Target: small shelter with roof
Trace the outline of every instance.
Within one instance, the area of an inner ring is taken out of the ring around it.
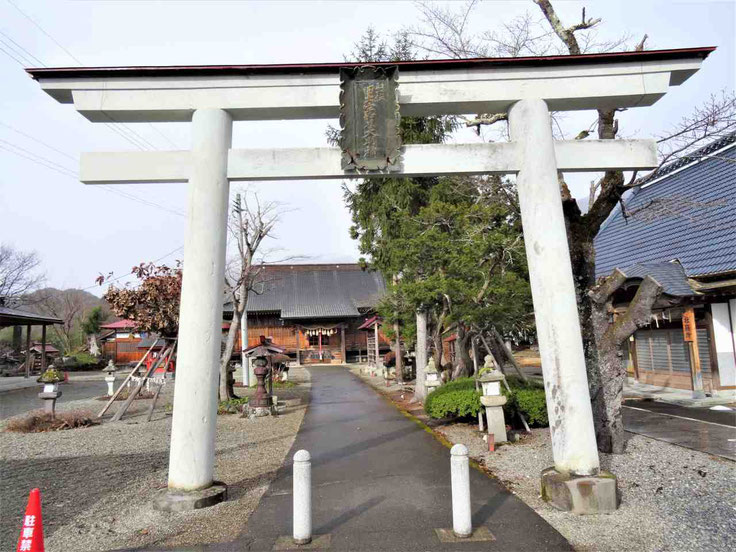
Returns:
[[[47,364],[47,356],[50,351],[49,347],[58,354],[56,349],[47,344],[47,326],[55,324],[63,324],[62,320],[58,318],[41,315],[28,311],[5,306],[5,298],[0,298],[0,328],[16,326],[26,326],[26,344],[25,348],[26,356],[23,367],[24,367],[25,377],[30,377],[31,372],[35,367],[35,357],[34,352],[36,348],[41,361],[37,366],[42,373],[46,368]],[[40,343],[31,345],[31,335],[32,327],[41,325],[42,331],[42,338]]]
[[[736,213],[736,133],[732,133],[674,163],[667,165],[642,181],[604,223],[595,241],[597,276],[607,276],[617,267],[629,278],[614,300],[615,310],[625,310],[645,276],[653,277],[664,289],[655,306],[651,324],[635,332],[629,343],[630,358],[629,375],[640,383],[695,391],[693,382],[702,374],[703,392],[736,396]],[[683,320],[694,320],[695,332],[689,332],[683,325]]]

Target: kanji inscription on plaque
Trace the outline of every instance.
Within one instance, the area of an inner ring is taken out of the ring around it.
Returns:
[[[399,134],[398,67],[387,67],[363,66],[355,68],[344,68],[340,70],[341,87],[340,100],[340,146],[342,150],[342,169],[349,172],[381,173],[400,169],[401,144]]]

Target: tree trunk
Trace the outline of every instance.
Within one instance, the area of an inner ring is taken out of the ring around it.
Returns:
[[[94,357],[100,357],[100,351],[96,335],[91,333],[88,337],[88,342],[89,350],[90,354]]]
[[[417,327],[416,338],[416,374],[414,398],[422,402],[426,397],[425,372],[427,361],[427,313],[423,310],[418,310],[416,316],[416,323]]]
[[[403,359],[401,350],[400,337],[400,323],[396,321],[393,326],[395,334],[395,377],[397,383],[403,383]]]
[[[453,380],[463,377],[469,377],[472,373],[472,360],[469,355],[468,350],[468,343],[470,335],[462,324],[458,324],[457,337],[455,341],[455,364],[452,375]]]
[[[597,363],[588,366],[589,387],[594,418],[596,437],[599,450],[603,452],[619,454],[623,453],[625,448],[625,438],[621,407],[623,388],[626,376],[625,356],[622,346],[637,329],[649,323],[653,306],[661,294],[662,288],[660,284],[648,276],[643,279],[634,297],[630,302],[625,313],[618,316],[612,324],[609,320],[613,312],[613,294],[626,280],[626,275],[617,269],[612,275],[602,280],[586,294],[590,315],[590,325],[595,341],[595,348],[597,352]]]
[[[435,361],[435,366],[440,373],[442,370],[443,345],[442,336],[442,328],[440,323],[436,320],[432,328],[431,337],[433,352],[433,357]]]
[[[233,319],[229,328],[221,360],[220,371],[219,394],[221,400],[227,400],[235,398],[233,387],[230,381],[228,369],[235,343],[236,337],[238,335],[240,326],[240,315],[235,307],[233,314]],[[244,369],[248,368],[244,363]]]

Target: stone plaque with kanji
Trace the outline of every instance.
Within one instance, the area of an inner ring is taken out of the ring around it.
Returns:
[[[348,172],[369,173],[373,172],[382,173],[400,169],[401,144],[399,134],[398,67],[387,67],[362,66],[355,68],[344,68],[340,70],[341,85],[340,102],[340,146],[342,150],[342,169]]]

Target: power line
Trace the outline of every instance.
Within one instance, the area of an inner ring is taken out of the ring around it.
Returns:
[[[120,124],[123,129],[114,126],[108,123],[103,123],[109,128],[140,149],[148,149],[146,145],[153,149],[158,149],[157,147],[133,129],[122,123],[118,123],[105,113],[106,116],[114,123]],[[39,24],[36,20],[21,9],[11,0],[5,0],[15,9],[35,26],[39,30],[51,40],[69,56],[80,66],[84,65],[79,58],[75,56]],[[22,66],[25,65],[6,52],[5,53],[14,59]],[[157,130],[149,123],[148,123],[158,134],[162,135],[161,131]],[[124,129],[131,135],[125,135]],[[18,51],[12,50],[17,56]],[[21,49],[26,50],[22,46],[18,45]],[[173,144],[167,137],[166,140]],[[142,148],[141,143],[145,145]]]
[[[24,63],[9,52],[0,46],[0,50],[17,63],[22,67],[24,67]]]
[[[78,182],[79,180],[78,176],[75,172],[68,168],[35,153],[15,145],[5,140],[0,139],[0,141],[7,145],[0,144],[0,148],[11,153],[57,172]],[[118,190],[106,185],[99,185],[94,187],[120,196],[150,207],[154,207],[185,218],[185,214],[181,212],[129,193]],[[20,151],[15,151],[9,148],[14,148]]]
[[[4,122],[0,121],[0,125],[5,127],[18,134],[36,142],[51,150],[68,158],[76,162],[77,158],[55,147],[50,145],[45,142],[11,126]]]
[[[41,27],[42,26],[38,23],[30,16],[18,7],[15,3],[10,0],[6,0],[9,4],[28,20],[45,35],[60,48],[70,57],[81,66],[83,63],[61,44],[51,35]]]
[[[150,263],[156,263],[172,255],[178,251],[183,250],[184,246],[180,246],[175,249],[154,260],[150,261]],[[110,283],[115,282],[132,275],[132,271],[131,273],[127,273],[115,278],[108,280],[106,280],[102,283]],[[82,291],[86,291],[93,288],[100,287],[101,284],[96,284],[82,289]]]
[[[27,55],[26,57],[35,60],[39,64],[45,68],[45,64],[34,55],[23,47],[23,46],[18,43],[11,37],[0,29],[0,35],[4,36],[7,39],[11,42],[18,48]]]

